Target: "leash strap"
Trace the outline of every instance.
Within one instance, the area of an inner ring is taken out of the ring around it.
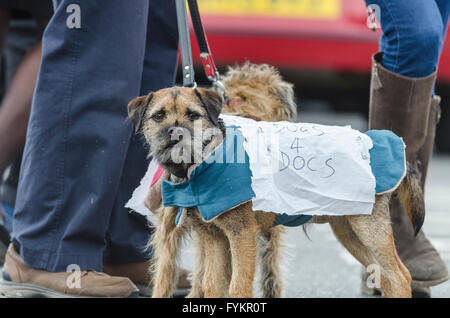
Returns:
[[[213,60],[202,23],[197,2],[197,0],[188,0],[188,3],[192,21],[194,30],[197,40],[200,51],[200,55],[205,73],[210,81],[218,80],[219,74]]]
[[[187,13],[186,0],[176,0],[176,9],[178,28],[179,37],[181,53],[182,64],[183,78],[183,86],[195,88],[196,87],[195,76],[192,57],[190,38],[189,26]]]
[[[209,81],[222,92],[225,103],[228,103],[228,97],[224,86],[220,79],[220,75],[212,57],[211,52],[202,23],[198,6],[197,0],[187,0],[191,16],[193,26],[200,52],[200,56],[203,66],[204,71]],[[176,4],[178,27],[180,38],[180,44],[182,61],[183,77],[183,86],[196,88],[194,69],[192,59],[189,26],[187,14],[186,0],[176,0]]]

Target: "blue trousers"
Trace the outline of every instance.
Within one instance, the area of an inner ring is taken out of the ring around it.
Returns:
[[[391,71],[409,77],[424,77],[429,75],[435,71],[437,67],[442,49],[449,18],[450,10],[450,0],[366,0],[366,5],[377,5],[379,9],[378,15],[383,32],[380,45],[380,50],[384,52],[382,61],[382,65]]]
[[[127,117],[127,104],[133,97],[173,85],[176,71],[178,36],[174,1],[160,0],[119,0],[58,0],[54,2],[55,12],[43,35],[43,55],[32,107],[22,165],[13,223],[13,241],[19,248],[24,261],[33,267],[53,271],[65,271],[69,264],[78,264],[82,270],[102,270],[102,262],[123,263],[143,261],[151,256],[143,249],[149,238],[149,231],[144,220],[123,207],[148,167],[147,153],[142,138],[134,134],[134,129]],[[73,4],[79,4],[81,28],[73,27],[73,11],[67,8]]]

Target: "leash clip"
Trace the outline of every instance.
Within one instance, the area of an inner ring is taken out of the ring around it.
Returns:
[[[208,78],[212,83],[213,86],[222,93],[222,97],[226,105],[227,104],[228,106],[229,102],[229,98],[224,85],[220,79],[220,75],[218,71],[215,72],[215,77],[208,77]]]
[[[194,30],[200,50],[200,57],[203,65],[203,69],[208,79],[217,90],[222,93],[222,97],[225,103],[228,104],[229,100],[225,87],[220,80],[220,75],[213,60],[204,29],[201,20],[197,0],[187,0],[188,3]],[[186,0],[176,0],[176,8],[178,28],[183,69],[183,86],[195,89],[197,85],[195,81],[194,64],[193,64],[190,39],[190,32],[187,11]]]

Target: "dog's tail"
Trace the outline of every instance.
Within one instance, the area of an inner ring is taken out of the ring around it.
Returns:
[[[410,220],[412,224],[416,235],[420,230],[424,222],[425,214],[425,207],[423,190],[421,184],[421,175],[419,171],[414,167],[411,164],[407,163],[407,172],[405,177],[400,185],[398,189],[398,196],[401,202],[405,208],[408,214]]]

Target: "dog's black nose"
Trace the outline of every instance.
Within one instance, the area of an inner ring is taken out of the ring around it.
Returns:
[[[175,138],[178,140],[181,140],[183,138],[183,134],[184,130],[182,127],[170,127],[169,129],[168,127],[168,132],[172,139]]]

